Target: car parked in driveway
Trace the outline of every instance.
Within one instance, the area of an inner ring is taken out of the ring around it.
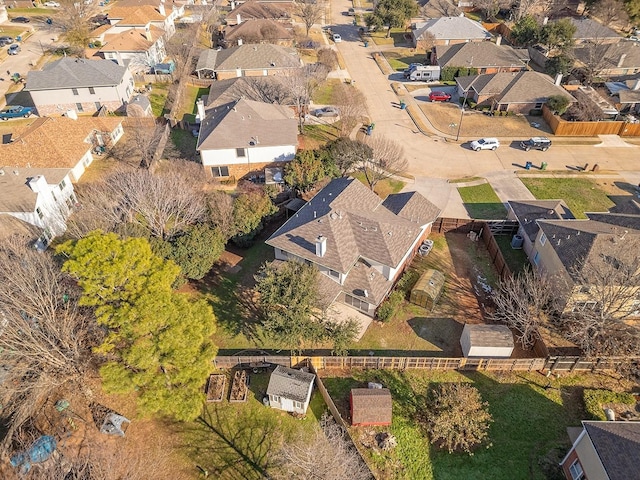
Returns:
[[[17,44],[12,44],[8,49],[7,53],[10,55],[17,55],[21,50],[20,45],[16,43]]]
[[[339,116],[340,112],[339,111],[336,107],[332,107],[330,106],[328,107],[321,108],[315,110],[314,115],[317,117],[335,117]]]
[[[11,18],[11,22],[18,23],[29,23],[30,21],[30,19],[28,17],[20,16],[12,19]]]
[[[485,150],[496,150],[500,145],[498,139],[494,138],[482,138],[471,142],[470,146],[472,150],[476,151]]]
[[[537,149],[543,151],[547,151],[550,147],[552,143],[547,137],[533,137],[529,139],[520,143],[521,148],[526,151],[533,149]]]
[[[4,120],[4,121],[8,120],[12,118],[18,118],[22,117],[27,118],[33,113],[33,108],[21,106],[17,106],[10,106],[0,111],[0,120]]]
[[[14,39],[12,37],[8,36],[1,36],[0,39],[0,47],[6,46],[7,45],[11,45],[13,42],[14,44]]]
[[[429,97],[430,101],[434,102],[439,101],[448,101],[451,99],[451,95],[445,92],[441,91],[432,91],[429,95]]]
[[[338,34],[333,34],[332,37],[334,42],[336,43],[340,43],[342,40],[340,35]]]
[[[48,1],[42,4],[46,7],[51,7],[56,8],[60,7],[60,4],[58,2],[52,1]]]

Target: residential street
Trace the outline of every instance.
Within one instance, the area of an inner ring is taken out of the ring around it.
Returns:
[[[351,24],[353,18],[342,14],[353,4],[346,0],[331,0],[331,19],[333,31],[342,35],[342,42],[335,45],[344,58],[349,75],[366,97],[369,114],[375,125],[374,135],[384,135],[401,143],[404,147],[409,166],[409,173],[415,176],[415,182],[407,185],[406,190],[417,190],[443,209],[443,215],[448,216],[466,215],[458,194],[445,179],[473,176],[484,176],[488,178],[500,198],[504,201],[516,195],[521,198],[531,195],[512,172],[521,171],[528,160],[535,166],[547,161],[549,170],[575,172],[575,168],[587,164],[591,167],[597,164],[600,170],[616,171],[629,183],[637,185],[640,174],[640,147],[626,143],[617,137],[604,139],[603,145],[554,145],[549,152],[532,151],[528,152],[519,149],[514,139],[501,139],[502,146],[496,151],[473,152],[466,145],[448,141],[434,133],[428,136],[420,132],[407,112],[398,108],[398,98],[392,89],[388,78],[381,71],[371,56],[378,48],[371,42],[366,49],[358,34],[358,27]]]

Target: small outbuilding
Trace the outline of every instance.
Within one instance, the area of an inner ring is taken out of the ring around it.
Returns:
[[[392,398],[389,389],[383,388],[356,388],[351,390],[350,399],[351,420],[352,426],[386,426],[391,425],[392,419]]]
[[[460,341],[464,357],[501,358],[509,358],[514,348],[514,341],[512,332],[506,325],[465,324]]]
[[[301,414],[305,414],[310,401],[315,375],[299,370],[278,366],[271,375],[267,390],[267,394],[270,407],[293,413]]]
[[[444,275],[439,270],[429,269],[418,280],[411,292],[410,298],[410,302],[428,309],[432,310],[435,306],[442,293],[444,285],[445,279]]]

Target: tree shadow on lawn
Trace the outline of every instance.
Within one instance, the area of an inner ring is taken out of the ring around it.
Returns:
[[[504,382],[499,381],[501,377],[497,375],[493,378],[481,372],[462,372],[480,392],[483,400],[487,402],[494,421],[491,425],[489,434],[490,448],[481,447],[471,456],[464,454],[451,454],[431,447],[431,458],[435,478],[446,480],[463,478],[467,479],[518,480],[563,478],[555,460],[561,451],[566,452],[569,446],[566,427],[580,422],[576,412],[564,407],[565,392],[552,386],[545,377],[537,373],[518,375],[519,380],[508,374],[504,374]],[[566,394],[575,397],[578,393],[570,391]]]
[[[438,318],[416,317],[407,321],[411,327],[417,336],[440,348],[441,352],[437,352],[436,356],[451,357],[460,357],[462,353],[459,341],[463,329],[463,325],[452,318]]]

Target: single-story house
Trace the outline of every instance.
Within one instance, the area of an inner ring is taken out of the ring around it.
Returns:
[[[455,17],[459,16],[463,14],[462,10],[455,5],[449,0],[427,0],[422,6],[421,11],[426,18]]]
[[[376,309],[389,293],[393,285],[429,234],[433,223],[439,214],[439,209],[417,192],[407,192],[389,195],[384,201],[358,180],[353,178],[339,178],[333,180],[300,209],[265,242],[274,248],[276,260],[290,260],[311,263],[317,267],[322,276],[334,289],[322,288],[334,295],[328,303],[335,301],[345,304],[369,316],[374,316]]]
[[[491,35],[480,23],[463,16],[447,17],[434,18],[422,23],[417,23],[411,33],[413,44],[416,48],[424,35],[433,36],[433,41],[434,45],[447,45],[459,43],[474,42],[482,42],[491,39]]]
[[[269,399],[269,407],[303,415],[306,413],[310,400],[315,379],[315,375],[313,374],[282,366],[277,366],[275,370],[271,374],[266,392]]]
[[[133,92],[134,80],[128,68],[107,60],[89,60],[67,57],[44,65],[42,70],[29,72],[24,90],[29,93],[40,116],[65,113],[69,110],[74,110],[80,113],[93,113],[99,111],[103,106],[112,111],[121,110],[128,102]]]
[[[637,461],[640,456],[640,422],[622,421],[582,421],[582,429],[576,437],[571,439],[573,443],[571,449],[560,464],[567,480],[628,480],[640,478]]]
[[[350,393],[350,402],[351,424],[354,426],[389,426],[392,422],[392,397],[389,389],[385,388],[353,388]]]
[[[525,70],[530,59],[527,49],[515,49],[506,45],[500,45],[490,42],[471,42],[451,45],[439,45],[435,47],[435,55],[431,55],[431,64],[439,65],[441,69],[447,67],[456,67],[475,68],[479,74],[487,74],[503,72],[515,72]]]
[[[595,42],[599,44],[605,44],[616,43],[623,39],[619,34],[610,28],[602,24],[597,21],[585,16],[579,17],[569,17],[569,19],[576,28],[576,32],[573,37],[576,44],[579,44],[587,42]]]
[[[262,2],[254,0],[250,0],[236,6],[225,17],[225,24],[231,26],[239,24],[246,20],[255,19],[269,19],[287,23],[291,23],[291,16],[289,11],[291,7],[290,3],[282,2]]]
[[[283,82],[282,77],[274,76],[267,76],[265,77],[237,77],[213,82],[209,89],[209,92],[204,102],[205,109],[213,108],[223,104],[236,101],[242,98],[246,100],[292,106],[296,103],[291,97],[290,91]]]
[[[284,23],[269,19],[256,19],[252,20],[247,20],[233,26],[227,26],[222,29],[221,36],[218,41],[219,45],[226,47],[244,44],[251,44],[268,43],[288,47],[292,47],[294,42],[294,37],[292,31],[285,27]]]
[[[246,44],[218,51],[213,49],[205,50],[200,54],[196,67],[196,71],[199,77],[213,76],[219,80],[245,76],[286,75],[302,67],[302,62],[295,48],[286,47],[270,44]]]
[[[198,102],[198,117],[202,119],[196,147],[205,171],[216,178],[225,179],[232,177],[239,179],[251,174],[261,174],[265,167],[277,167],[293,159],[296,153],[298,137],[298,124],[292,109],[283,106],[239,98],[241,99],[205,109],[203,100]]]
[[[540,109],[550,97],[559,95],[567,98],[572,102],[576,102],[575,98],[559,85],[548,75],[532,71],[525,71],[521,72],[510,72],[469,76],[456,78],[457,87],[461,98],[465,96],[475,102],[480,106],[488,106],[494,111],[509,111],[527,114],[533,109]]]
[[[595,70],[596,74],[603,77],[611,77],[633,75],[640,73],[640,42],[624,40],[613,44],[593,44],[585,43],[573,49],[573,54],[576,60],[576,66],[581,67],[587,67]]]
[[[470,357],[489,358],[509,358],[514,348],[514,342],[513,335],[510,329],[505,325],[465,324],[460,340],[463,356],[466,358]]]
[[[5,136],[3,140],[8,142],[0,145],[0,158],[10,160],[10,165],[20,168],[66,169],[72,182],[77,182],[90,164],[94,161],[94,153],[97,147],[113,147],[123,135],[122,117],[80,117],[73,118],[66,117],[41,117],[24,126],[16,127],[10,136]]]

